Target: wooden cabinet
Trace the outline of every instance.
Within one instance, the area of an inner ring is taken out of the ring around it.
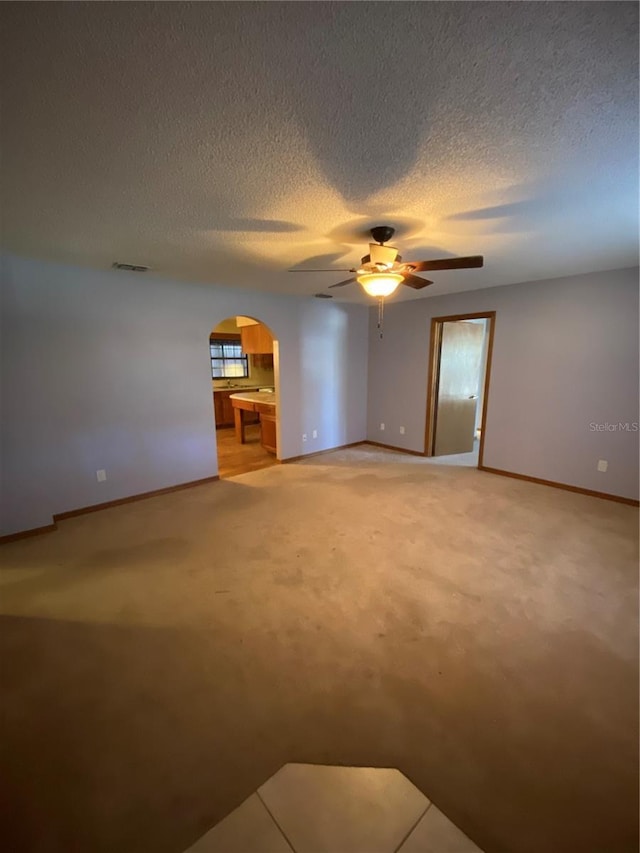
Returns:
[[[229,427],[234,426],[234,414],[232,402],[230,398],[232,394],[237,393],[240,389],[237,388],[228,390],[224,389],[213,391],[214,401],[214,411],[216,428]],[[259,415],[252,413],[247,413],[246,423],[258,423]]]
[[[214,411],[216,428],[218,428],[229,425],[227,420],[225,420],[225,402],[231,402],[227,400],[229,396],[227,392],[219,391],[214,391],[213,398],[214,396]]]
[[[228,425],[233,424],[233,408],[230,395],[233,392],[223,391],[222,392],[218,392],[221,400],[220,410],[221,408],[221,423]]]
[[[271,406],[268,411],[266,406],[260,414],[261,434],[261,444],[264,449],[272,453],[277,453],[276,430],[276,422],[275,407]]]
[[[245,354],[273,354],[273,339],[267,328],[262,323],[257,323],[252,325],[242,326],[240,330],[242,349]]]
[[[274,361],[272,353],[267,353],[263,354],[251,354],[251,362],[254,367],[263,370],[274,370]]]

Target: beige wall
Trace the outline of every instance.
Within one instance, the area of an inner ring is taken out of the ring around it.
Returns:
[[[219,323],[213,328],[212,333],[216,332],[229,334],[240,333],[234,316],[230,318],[226,319]]]

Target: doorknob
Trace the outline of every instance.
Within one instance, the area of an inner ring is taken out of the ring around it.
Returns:
[[[479,398],[478,397],[478,395],[471,395],[467,398],[471,400]]]

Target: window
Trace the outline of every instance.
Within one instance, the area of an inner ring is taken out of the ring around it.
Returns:
[[[249,376],[248,356],[243,354],[240,339],[235,336],[226,338],[221,335],[210,338],[210,350],[212,379],[231,378],[245,378]]]

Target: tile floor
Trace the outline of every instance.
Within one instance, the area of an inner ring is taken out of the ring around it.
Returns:
[[[287,764],[230,814],[191,846],[186,853],[322,853],[483,853],[480,849],[450,821],[397,769]]]

